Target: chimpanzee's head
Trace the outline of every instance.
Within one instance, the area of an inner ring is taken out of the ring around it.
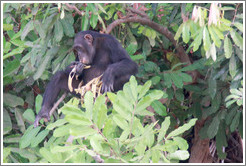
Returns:
[[[73,49],[75,55],[79,60],[81,63],[86,64],[90,64],[94,61],[93,60],[95,53],[95,47],[93,46],[93,42],[94,40],[91,34],[87,34],[79,33],[75,36],[74,42]]]

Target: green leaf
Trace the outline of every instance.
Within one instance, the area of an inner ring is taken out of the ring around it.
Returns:
[[[114,110],[124,118],[128,120],[129,120],[131,116],[130,112],[126,109],[125,110],[125,106],[123,106],[119,101],[114,103],[113,102],[113,106]]]
[[[151,81],[153,85],[158,85],[160,83],[161,79],[161,77],[159,76],[156,76],[152,77],[150,81]]]
[[[232,78],[234,78],[235,74],[236,76],[237,70],[237,65],[236,60],[234,54],[233,54],[230,59],[229,64],[229,72]]]
[[[178,75],[182,78],[183,82],[187,82],[188,84],[188,82],[192,82],[192,77],[188,74],[182,72],[181,74],[181,71]]]
[[[225,130],[225,125],[224,123],[220,123],[220,126],[216,136],[216,140],[220,140],[221,141],[216,141],[216,143],[217,153],[220,159],[225,159],[226,155],[226,153],[224,153],[222,149],[224,148],[222,147],[226,147],[228,146],[227,141]]]
[[[174,84],[177,88],[182,88],[183,86],[183,82],[181,77],[176,73],[170,73],[171,78]]]
[[[170,153],[168,156],[169,159],[176,160],[185,160],[189,158],[189,152],[185,150],[179,150],[173,153]]]
[[[72,16],[69,17],[69,15],[66,15],[64,19],[61,19],[61,23],[63,28],[64,34],[69,37],[74,37],[75,33],[74,31],[73,24],[71,24],[71,20],[72,22],[74,21]]]
[[[195,38],[193,42],[194,43],[193,46],[193,50],[194,52],[197,51],[200,46],[202,41],[203,33],[202,28],[201,28],[198,33],[198,34]]]
[[[153,101],[154,100],[158,100],[163,97],[164,93],[163,91],[159,90],[151,90],[149,94],[146,96],[149,96],[152,100]]]
[[[214,79],[210,78],[208,81],[208,87],[209,93],[212,99],[215,97],[217,90],[217,81]]]
[[[30,163],[35,163],[37,161],[37,157],[33,152],[32,150],[32,152],[26,149],[22,149],[13,147],[11,147],[11,151],[18,154],[19,155],[24,158],[28,159]]]
[[[6,105],[11,107],[22,106],[24,105],[24,100],[21,98],[11,94],[7,93],[3,93],[3,103]]]
[[[123,89],[124,95],[129,102],[129,104],[132,104],[136,102],[134,99],[131,89],[129,81],[128,83],[124,84]]]
[[[224,35],[216,26],[212,25],[212,28],[219,38],[223,40],[224,39]]]
[[[40,132],[36,137],[32,139],[31,143],[31,147],[35,147],[38,146],[39,143],[44,140],[44,138],[48,135],[49,131],[50,130],[44,130]]]
[[[218,116],[215,116],[209,126],[207,132],[207,134],[210,139],[214,138],[218,131],[220,123],[220,118],[219,120]]]
[[[173,140],[178,146],[180,150],[188,150],[189,146],[187,142],[184,138],[180,137],[174,137]]]
[[[122,142],[126,141],[130,133],[129,129],[127,129],[122,132],[120,138],[118,139]]]
[[[28,33],[34,29],[33,20],[30,20],[25,26],[22,32],[21,36],[21,40],[24,40],[25,38],[28,34]]]
[[[129,104],[129,102],[126,97],[123,91],[119,91],[117,94],[117,97],[118,99],[127,110],[127,111],[132,112],[133,108],[133,105],[131,104]]]
[[[42,75],[46,68],[46,67],[50,61],[50,60],[52,57],[54,55],[58,52],[59,48],[60,47],[53,47],[49,49],[46,54],[43,61],[40,66],[39,66],[37,71],[33,76],[34,80],[35,80],[39,79]]]
[[[121,129],[126,130],[130,127],[129,126],[127,122],[123,117],[118,114],[114,115],[113,118],[114,121]]]
[[[136,52],[137,48],[138,47],[137,42],[132,42],[127,46],[126,50],[130,56],[131,55],[132,55]],[[133,56],[133,57],[134,57],[135,56]]]
[[[66,152],[72,151],[77,148],[79,147],[76,146],[53,146],[55,147],[51,148],[51,152],[53,153],[57,153]]]
[[[190,27],[188,23],[189,22],[185,22],[183,27],[182,30],[182,37],[184,42],[187,43],[189,42],[190,38],[190,34],[189,30],[190,32]]]
[[[76,127],[70,128],[70,132],[69,133],[77,138],[80,138],[89,136],[97,133],[97,132],[96,130],[86,126],[78,126],[80,127]]]
[[[240,116],[241,116],[241,112],[238,111],[234,117],[232,121],[230,126],[230,130],[231,132],[235,131],[239,124]]]
[[[180,127],[174,130],[170,133],[169,134],[166,138],[167,139],[172,137],[177,136],[183,133],[188,130],[193,126],[194,126],[197,119],[198,118],[194,118],[192,119],[187,123]]]
[[[178,89],[177,91],[176,89],[175,95],[176,99],[181,102],[185,101],[184,100],[184,96],[183,91],[182,89]]]
[[[96,134],[94,135],[90,138],[90,143],[93,148],[93,150],[95,150],[97,152],[103,152],[103,148],[100,142],[101,142],[102,138],[103,139],[101,135]]]
[[[241,35],[238,35],[240,34],[235,31],[236,30],[231,30],[230,33],[231,36],[235,44],[242,50],[243,50],[243,39]]]
[[[39,151],[42,156],[48,161],[51,162],[55,162],[55,156],[54,158],[55,155],[45,148],[43,146]]]
[[[106,31],[106,27],[104,22],[100,15],[98,13],[98,19],[99,21],[102,25],[103,30]]]
[[[36,96],[35,103],[35,108],[37,115],[41,109],[42,101],[43,101],[43,97],[39,94]]]
[[[144,155],[146,147],[146,145],[141,141],[139,141],[135,147],[135,149],[138,155],[140,156]]]
[[[17,124],[21,132],[24,133],[26,129],[24,121],[22,114],[24,114],[21,112],[23,111],[18,108],[15,108],[15,118],[17,122]]]
[[[243,24],[238,22],[235,22],[234,25],[235,26],[242,32],[243,32]]]
[[[101,129],[102,128],[104,124],[107,119],[107,109],[105,105],[104,105],[100,107],[98,111],[97,118],[97,122],[96,123],[98,128]]]
[[[130,79],[130,86],[133,97],[136,102],[137,98],[137,94],[138,96],[137,89],[137,82],[135,77],[133,76],[131,76]]]
[[[231,41],[228,37],[227,35],[224,41],[224,44],[225,56],[227,59],[231,57],[232,53],[232,45]]]
[[[46,34],[43,26],[40,21],[36,20],[34,22],[35,28],[37,31],[41,39],[44,39],[46,36]]]
[[[65,120],[72,124],[77,125],[84,125],[88,126],[92,125],[92,122],[87,117],[75,115],[66,115]]]
[[[143,86],[139,86],[141,87],[138,92],[139,93],[138,98],[140,99],[141,98],[148,92],[151,85],[151,81],[149,79]]]
[[[151,106],[154,108],[155,112],[161,116],[166,116],[167,115],[166,108],[160,101],[156,100],[157,101],[152,102]]]
[[[6,110],[7,109],[3,109],[3,135],[8,134],[12,129],[12,124],[9,114]]]
[[[178,40],[181,34],[183,29],[184,23],[182,23],[179,27],[174,37],[175,40]]]
[[[70,128],[74,128],[74,125],[70,124],[65,124],[67,125],[64,125],[54,130],[53,135],[55,137],[61,137],[67,135],[69,135],[69,132]]]
[[[23,117],[27,120],[31,122],[34,122],[35,121],[35,117],[34,113],[32,109],[28,109],[23,113]]]
[[[94,30],[95,27],[96,28],[98,20],[98,15],[96,14],[92,14],[90,20],[90,24]]]
[[[172,86],[172,82],[171,79],[172,81],[171,74],[169,73],[165,73],[163,74],[164,80],[164,84],[168,87],[166,88],[170,88]]]
[[[215,31],[212,26],[208,26],[208,29],[212,39],[215,44],[219,49],[221,45],[221,43],[220,38],[218,37]]]
[[[14,60],[9,62],[5,67],[3,71],[3,77],[9,76],[10,75],[16,71],[20,66],[20,61],[18,59],[14,59]]]
[[[21,136],[20,144],[19,144],[21,149],[24,148],[28,147],[31,143],[33,139],[37,134],[41,128],[41,126],[34,128],[33,125],[29,126],[28,128],[22,137]]]
[[[92,119],[93,104],[93,93],[90,91],[88,91],[85,95],[84,99],[84,103],[85,105],[87,118]]]
[[[158,150],[153,150],[152,148],[151,152],[152,160],[153,163],[159,163],[160,158],[161,156],[161,152]]]
[[[4,60],[12,56],[17,54],[21,54],[24,50],[26,48],[21,47],[17,47],[19,48],[14,49],[9,53],[3,56],[3,60]]]
[[[13,30],[13,24],[3,24],[3,29],[4,31],[8,31]]]
[[[207,31],[206,25],[203,30],[203,43],[204,49],[205,51],[209,51],[211,44],[208,29]]]
[[[166,117],[164,121],[163,121],[161,125],[161,129],[159,130],[158,139],[157,139],[159,143],[163,138],[164,138],[168,129],[170,125],[170,117]]]
[[[25,41],[24,41],[17,39],[12,40],[11,38],[10,42],[16,46],[21,47],[25,47]]]
[[[86,10],[86,14],[83,16],[82,15],[81,27],[82,32],[83,31],[88,30],[89,20],[89,12],[90,11]]]
[[[94,4],[98,7],[98,9],[107,15],[107,13],[104,8],[103,8],[101,4],[97,3],[98,4]]]
[[[152,50],[149,42],[146,38],[143,43],[142,50],[143,48],[143,53],[146,57],[147,56],[151,53],[151,49]]]
[[[58,19],[55,23],[54,34],[54,38],[56,42],[60,42],[64,34],[63,32],[63,28],[62,24]]]
[[[68,122],[64,119],[58,119],[57,121],[53,123],[49,123],[49,124],[46,128],[46,129],[51,130],[52,130],[56,127],[58,127],[63,125]]]

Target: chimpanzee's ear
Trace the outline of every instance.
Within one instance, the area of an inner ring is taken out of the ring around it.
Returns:
[[[93,41],[93,38],[90,34],[86,34],[84,37],[84,39],[86,39],[91,45]]]

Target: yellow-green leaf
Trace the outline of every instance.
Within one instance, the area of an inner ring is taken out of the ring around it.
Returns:
[[[213,25],[211,26],[219,38],[223,40],[224,39],[224,35],[223,34],[216,26]]]
[[[190,31],[189,33],[190,29],[189,24],[186,22],[185,22],[183,27],[182,30],[182,37],[184,42],[187,43],[189,42],[190,38]]]
[[[227,59],[231,57],[232,53],[232,45],[231,41],[227,36],[224,41],[224,44],[225,56]]]
[[[238,22],[235,22],[234,25],[235,26],[242,32],[243,32],[243,24]]]
[[[240,34],[235,31],[236,30],[231,30],[230,33],[231,36],[236,45],[242,50],[243,48],[243,39],[241,35],[238,35]]]
[[[209,50],[211,45],[209,33],[205,25],[203,32],[203,42],[204,50],[207,51]]]
[[[198,50],[199,46],[200,46],[202,41],[203,33],[202,29],[200,29],[198,34],[195,38],[193,44],[194,42],[193,49],[194,52]]]
[[[182,32],[182,31],[184,24],[181,24],[176,33],[174,39],[177,40],[178,40]]]
[[[219,38],[212,27],[210,26],[208,26],[208,29],[212,39],[215,44],[219,49],[221,45],[221,42]]]

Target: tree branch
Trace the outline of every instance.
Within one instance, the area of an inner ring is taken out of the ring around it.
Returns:
[[[127,8],[126,10],[133,13],[137,14],[142,17],[149,19],[148,15],[146,13],[136,9],[132,8]]]
[[[126,18],[120,19],[119,19],[115,21],[108,26],[106,30],[106,33],[109,34],[112,30],[114,28],[118,25],[123,24],[121,23],[137,22],[143,25],[146,25],[160,33],[169,39],[176,48],[177,48],[178,56],[181,62],[186,62],[188,66],[189,64],[190,66],[191,62],[188,56],[185,52],[185,51],[182,46],[180,46],[174,38],[174,35],[169,31],[167,27],[164,27],[160,25],[155,22],[154,22],[147,18],[144,18],[137,16],[133,17]]]

